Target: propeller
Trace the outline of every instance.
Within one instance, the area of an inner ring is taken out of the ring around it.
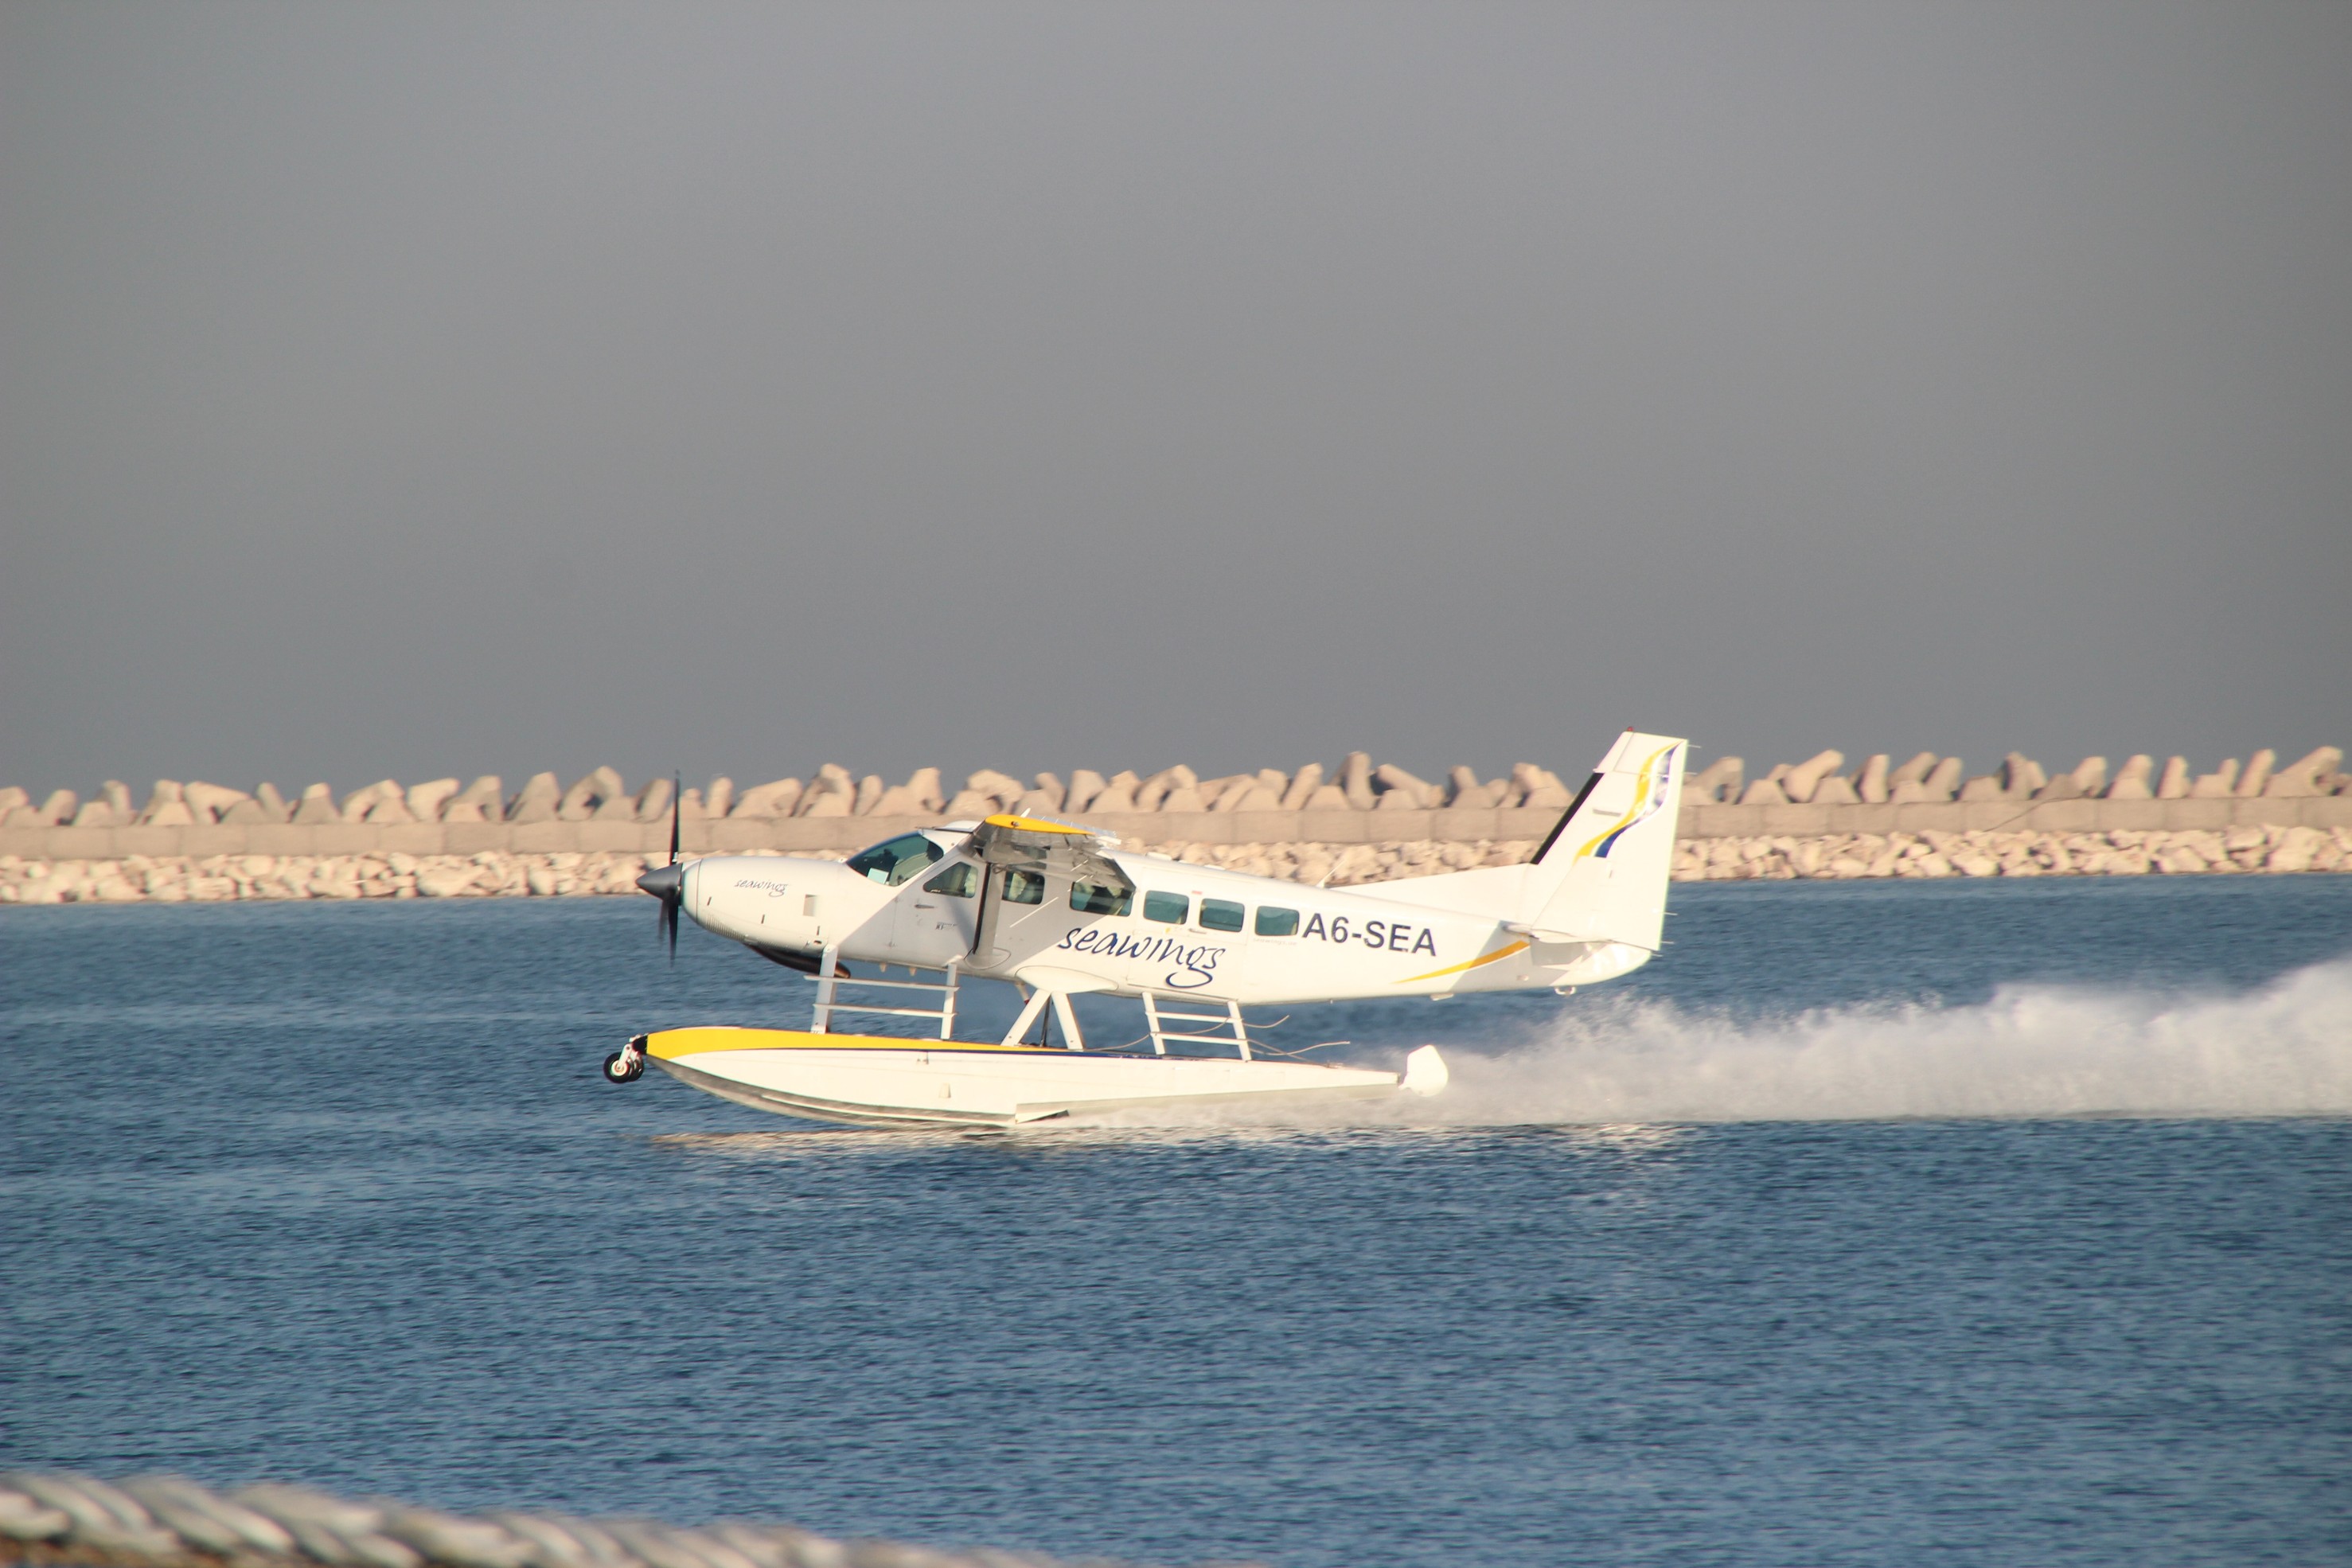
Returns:
[[[678,935],[679,915],[683,901],[684,868],[679,865],[682,801],[678,775],[674,774],[672,815],[668,860],[665,867],[647,872],[635,880],[639,889],[660,900],[659,929],[667,940],[670,961],[675,963]]]

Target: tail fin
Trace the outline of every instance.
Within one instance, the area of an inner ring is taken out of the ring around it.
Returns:
[[[1687,743],[1685,740],[1629,731],[1621,736],[1535,856],[1537,885],[1550,889],[1528,924],[1530,935],[1547,942],[1617,942],[1654,952],[1662,944],[1664,914]]]

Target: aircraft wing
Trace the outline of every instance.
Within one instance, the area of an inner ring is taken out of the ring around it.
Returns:
[[[1133,891],[1133,884],[1125,873],[1103,853],[1103,839],[1094,830],[1042,818],[1003,814],[987,817],[967,840],[968,852],[987,864],[1055,874]]]

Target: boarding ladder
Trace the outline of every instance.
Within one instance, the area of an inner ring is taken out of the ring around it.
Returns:
[[[1242,1060],[1252,1060],[1252,1049],[1239,1002],[1226,1002],[1222,1013],[1169,1011],[1162,1007],[1154,994],[1147,989],[1142,997],[1152,1046],[1157,1055],[1168,1056],[1167,1041],[1171,1040],[1234,1047]],[[1170,1024],[1207,1026],[1203,1028],[1168,1028]],[[1188,996],[1171,999],[1192,1004],[1198,1000]]]
[[[810,1033],[830,1034],[832,1016],[836,1012],[939,1019],[939,1039],[951,1040],[961,977],[959,960],[933,972],[944,973],[944,983],[861,977],[848,972],[835,946],[824,947],[815,979],[817,988]],[[881,1005],[838,999],[843,987],[936,994],[937,1007]],[[907,965],[910,976],[919,973],[918,966]]]

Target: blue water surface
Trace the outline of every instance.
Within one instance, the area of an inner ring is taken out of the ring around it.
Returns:
[[[2126,1116],[1287,1129],[1207,1127],[922,1135],[805,1130],[654,1078],[614,1089],[595,1066],[629,1032],[689,1021],[803,1023],[806,984],[695,931],[666,967],[644,900],[0,909],[0,1465],[285,1479],[445,1505],[787,1519],[818,1530],[1171,1562],[1254,1558],[1278,1564],[2304,1564],[2352,1560],[2352,1122],[2341,1115],[2162,1120]],[[2145,993],[2249,994],[2352,952],[2352,878],[1685,887],[1665,957],[1622,984],[1580,994],[1300,1009],[1274,1036],[1295,1045],[1346,1037],[1371,1061],[1428,1038],[1475,1058],[1632,1005],[1759,1022],[1841,1006],[1965,1009],[2022,982]],[[998,997],[974,1004],[975,1029],[1010,1016]],[[1133,1027],[1101,1004],[1089,1030]]]

